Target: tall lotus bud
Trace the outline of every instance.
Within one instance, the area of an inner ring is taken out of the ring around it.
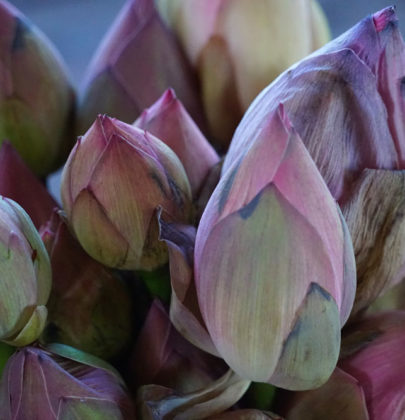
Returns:
[[[59,167],[66,158],[73,143],[73,127],[72,114],[74,103],[74,95],[63,63],[58,53],[42,33],[36,28],[17,10],[5,1],[1,0],[0,6],[0,141],[7,139],[13,144],[30,168],[38,175],[43,176]]]
[[[192,392],[205,387],[226,372],[226,365],[220,360],[196,348],[181,336],[173,326],[166,311],[161,303],[155,300],[152,304],[142,329],[138,337],[137,343],[132,357],[133,375],[138,385],[154,384],[169,387],[183,393]]]
[[[85,135],[79,139],[68,160],[63,172],[61,190],[63,205],[74,232],[85,251],[96,260],[110,267],[125,269],[140,269],[149,270],[165,263],[167,256],[165,245],[158,240],[158,231],[156,211],[159,206],[169,221],[185,221],[189,218],[191,197],[190,187],[183,166],[174,153],[161,141],[149,133],[107,116],[99,116]]]
[[[10,358],[6,366],[0,386],[0,401],[2,420],[20,419],[84,419],[134,420],[133,408],[122,379],[113,368],[101,360],[87,354],[63,345],[54,345],[44,349],[33,347],[27,347],[20,350]]]
[[[48,321],[42,336],[42,341],[64,343],[102,358],[107,359],[117,355],[129,341],[131,330],[131,306],[129,292],[120,278],[110,270],[87,255],[76,240],[71,235],[65,222],[55,213],[50,221],[41,231],[42,237],[50,255],[53,277],[51,295],[47,305],[48,311]]]
[[[267,382],[283,388],[299,390],[315,388],[325,382],[331,374],[336,364],[340,348],[340,330],[348,318],[353,303],[355,291],[355,269],[353,249],[346,225],[320,174],[281,106],[267,120],[256,140],[242,160],[238,161],[223,175],[204,212],[197,233],[195,249],[195,282],[200,310],[215,348],[231,368],[241,376],[257,382]]]
[[[9,344],[17,346],[27,345],[37,339],[43,330],[46,321],[47,311],[45,305],[48,299],[51,287],[51,269],[48,255],[39,235],[25,211],[16,202],[0,196],[0,273],[1,278],[0,287],[0,305],[1,309],[0,326],[0,340]]]
[[[38,229],[50,219],[53,209],[59,206],[46,189],[44,185],[38,180],[27,166],[14,148],[8,141],[2,143],[0,150],[0,195],[10,198],[20,204],[29,215],[35,226]]]
[[[172,149],[176,153],[183,165],[189,180],[194,198],[200,190],[211,168],[219,161],[219,157],[192,119],[180,101],[176,97],[175,93],[172,89],[168,89],[159,99],[156,103],[144,111],[134,124],[135,126],[148,131],[160,139]]]
[[[255,0],[248,2],[244,0],[213,0],[208,2],[204,0],[159,0],[158,4],[162,13],[176,33],[190,60],[197,69],[203,98],[203,103],[210,127],[218,143],[224,148],[228,145],[237,124],[255,96],[283,71],[288,67],[322,45],[329,40],[328,25],[321,9],[315,0],[289,0],[280,2],[276,0]]]
[[[99,113],[105,113],[129,123],[133,122],[141,113],[144,109],[154,103],[167,88],[173,87],[181,100],[196,122],[200,125],[202,118],[202,112],[197,90],[197,84],[190,65],[183,54],[174,36],[164,24],[155,8],[154,0],[128,0],[123,8],[95,54],[87,72],[84,97],[82,101],[79,113],[81,130],[86,131]]]
[[[342,357],[337,368],[328,382],[318,389],[293,395],[288,405],[286,418],[293,420],[299,420],[307,417],[308,413],[315,419],[376,420],[385,419],[400,420],[404,417],[405,403],[405,394],[403,377],[405,370],[403,359],[403,350],[405,343],[405,311],[395,311],[368,317],[350,326],[350,330],[344,337],[342,344]]]
[[[252,104],[236,131],[224,163],[223,172],[227,171],[235,161],[242,157],[260,134],[262,126],[281,101],[284,105],[293,124],[317,165],[333,196],[341,203],[345,202],[350,195],[351,184],[365,168],[376,169],[398,169],[402,153],[399,149],[396,132],[393,128],[392,116],[401,111],[398,104],[384,93],[393,84],[399,89],[399,81],[398,74],[387,70],[393,68],[404,71],[399,62],[403,54],[401,44],[398,48],[392,46],[398,44],[400,36],[394,20],[395,13],[390,9],[392,13],[382,21],[375,16],[369,16],[340,37],[326,45],[315,53],[290,68],[262,92]],[[405,119],[396,117],[395,121],[403,123]],[[381,31],[384,23],[386,30]],[[395,113],[391,109],[395,104]]]

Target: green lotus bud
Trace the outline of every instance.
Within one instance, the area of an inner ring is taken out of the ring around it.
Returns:
[[[40,237],[28,215],[18,204],[11,200],[0,196],[0,306],[1,310],[0,323],[0,340],[16,346],[26,345],[37,339],[44,327],[47,315],[46,305],[51,287],[51,271],[49,257]]]
[[[10,141],[33,171],[38,175],[43,176],[54,170],[63,163],[72,145],[72,112],[74,104],[74,94],[63,63],[58,53],[42,33],[36,28],[16,9],[4,1],[0,1],[0,26],[1,30],[0,49],[0,142],[6,139]]]

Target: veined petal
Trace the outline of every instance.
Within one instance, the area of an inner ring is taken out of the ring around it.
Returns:
[[[231,214],[215,225],[204,244],[200,259],[196,281],[197,291],[201,312],[216,348],[227,363],[242,376],[255,381],[269,381],[277,367],[283,344],[292,329],[297,312],[307,293],[309,285],[313,282],[328,290],[328,284],[333,278],[333,270],[325,248],[319,235],[314,229],[281,194],[275,186],[271,184],[263,190],[246,206]],[[334,321],[340,327],[339,318]],[[335,353],[331,358],[336,359]],[[311,342],[315,346],[316,341]]]

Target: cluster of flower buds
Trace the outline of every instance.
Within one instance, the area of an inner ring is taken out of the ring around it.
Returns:
[[[402,352],[405,341],[405,50],[393,6],[369,16],[331,43],[326,18],[315,0],[128,0],[93,58],[86,77],[77,116],[72,112],[74,96],[61,61],[47,40],[15,8],[0,0],[0,313],[0,419],[210,420],[285,419],[403,420],[405,413]],[[61,184],[61,206],[47,191],[43,178],[66,158]],[[71,133],[79,128],[81,135],[73,145]]]

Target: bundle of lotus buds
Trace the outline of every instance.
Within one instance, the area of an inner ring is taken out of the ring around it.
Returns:
[[[80,92],[75,93],[62,58],[44,35],[24,15],[4,0],[0,0],[0,420],[196,420],[200,419],[225,420],[404,420],[405,414],[405,226],[405,49],[394,6],[369,15],[333,41],[324,12],[315,0],[128,0],[92,58]],[[58,202],[48,191],[45,178],[64,163]]]

